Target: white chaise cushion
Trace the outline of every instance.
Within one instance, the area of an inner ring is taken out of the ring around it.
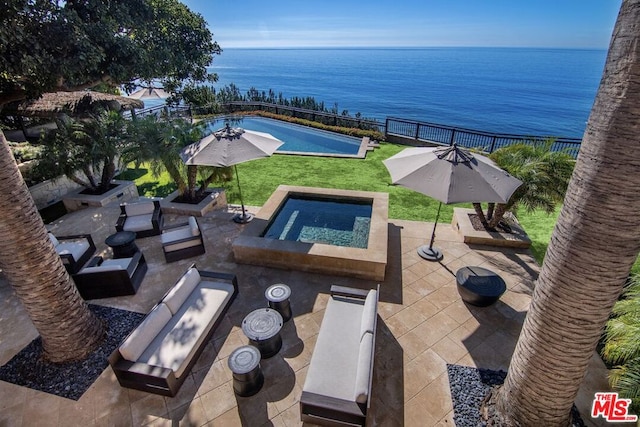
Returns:
[[[355,381],[355,388],[353,398],[357,403],[366,403],[368,399],[372,359],[374,342],[373,341],[374,333],[366,332],[361,339],[358,357]]]
[[[164,298],[163,301],[170,310],[172,314],[176,314],[178,312],[185,301],[201,281],[201,277],[196,267],[192,267],[182,276],[170,291]]]
[[[76,262],[90,247],[90,245],[87,239],[79,239],[71,241],[59,243],[56,247],[56,252],[60,255],[71,255]]]
[[[127,216],[126,220],[123,226],[123,231],[131,231],[135,232],[140,231],[149,230],[153,228],[152,219],[152,214],[142,214],[144,215]]]
[[[188,297],[178,311],[164,327],[139,358],[140,362],[171,369],[179,379],[182,376],[195,353],[202,343],[232,296],[234,289],[232,285],[227,283],[202,281]]]
[[[360,337],[362,338],[367,333],[375,333],[375,327],[377,312],[377,290],[371,289],[367,295],[364,305],[362,315],[360,330]]]
[[[143,203],[125,204],[125,211],[128,217],[132,216],[145,215],[152,214],[155,207],[152,201],[148,203]]]
[[[315,347],[313,352],[303,390],[309,392],[346,400],[353,400],[354,390],[361,336],[360,331],[363,307],[364,302],[337,296],[333,296],[327,305]]]
[[[138,361],[140,357],[148,346],[171,319],[171,313],[165,304],[160,303],[152,310],[119,347],[120,354],[127,360],[134,361]]]

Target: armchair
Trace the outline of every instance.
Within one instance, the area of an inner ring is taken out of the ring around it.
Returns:
[[[49,237],[69,274],[75,274],[83,267],[96,251],[96,247],[90,234],[86,234],[72,235],[56,237],[52,233],[48,233]]]
[[[76,274],[72,276],[81,296],[85,299],[94,299],[135,294],[141,283],[147,271],[147,265],[144,256],[141,252],[137,252],[130,258],[123,258],[103,260],[100,256],[94,258],[83,268]]]
[[[161,236],[162,247],[166,262],[171,262],[186,258],[204,254],[205,250],[202,234],[196,219],[194,216],[190,216],[188,222],[174,225],[163,228]]]
[[[155,200],[133,203],[125,203],[120,205],[121,213],[119,216],[115,227],[117,231],[131,231],[136,232],[137,238],[147,237],[160,234],[163,226],[163,217],[159,201]]]

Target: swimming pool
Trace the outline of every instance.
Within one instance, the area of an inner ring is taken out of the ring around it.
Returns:
[[[267,238],[312,243],[323,243],[338,246],[361,248],[367,248],[372,208],[372,201],[359,202],[333,198],[323,198],[316,196],[289,195],[284,204],[277,212],[273,221],[266,230],[263,236]]]
[[[363,157],[366,153],[366,144],[361,139],[290,123],[261,117],[250,116],[246,117],[231,117],[231,126],[249,130],[268,133],[285,143],[275,152],[282,154],[310,155],[344,157]],[[207,122],[207,132],[213,132],[224,126],[225,118]]]

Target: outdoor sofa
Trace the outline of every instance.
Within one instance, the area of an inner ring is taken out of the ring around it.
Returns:
[[[162,247],[166,262],[171,262],[186,258],[204,254],[205,252],[203,237],[197,221],[194,216],[189,216],[188,222],[164,227],[162,231],[161,238]]]
[[[363,290],[333,285],[331,289],[331,296],[327,305],[322,323],[310,363],[300,400],[301,420],[312,424],[335,425],[364,426],[370,402],[375,346],[377,318],[377,306],[379,289]]]
[[[55,237],[52,233],[48,233],[50,239],[61,259],[67,271],[71,274],[75,274],[86,264],[96,251],[96,247],[90,234],[84,234],[63,236]]]
[[[143,238],[160,234],[163,226],[163,216],[159,201],[155,200],[151,201],[145,201],[133,203],[124,203],[120,205],[121,213],[119,216],[115,227],[117,232],[124,231],[130,231],[135,232],[137,238]]]
[[[109,362],[121,386],[172,397],[177,393],[239,291],[235,275],[217,272],[201,271],[193,264],[110,356]]]
[[[81,296],[86,300],[128,295],[132,295],[136,293],[148,269],[146,261],[143,254],[139,251],[129,258],[121,258],[104,260],[101,256],[94,257],[85,267],[72,276]]]

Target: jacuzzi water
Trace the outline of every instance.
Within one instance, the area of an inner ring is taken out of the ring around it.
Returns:
[[[358,248],[367,248],[371,221],[372,205],[368,203],[360,203],[335,199],[293,196],[289,195],[272,222],[264,232],[263,237],[281,240],[298,241],[308,243],[317,243]]]
[[[229,123],[233,127],[238,127],[249,130],[268,133],[285,143],[276,152],[313,154],[346,155],[357,155],[361,144],[360,139],[339,134],[281,121],[259,117],[243,117]],[[207,122],[207,132],[213,132],[223,127],[225,123],[224,119]]]

